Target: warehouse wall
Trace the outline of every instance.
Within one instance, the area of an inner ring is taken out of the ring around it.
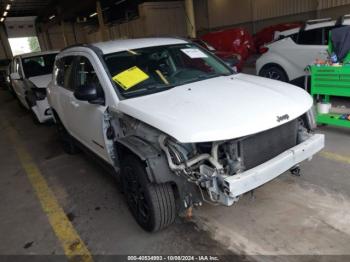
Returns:
[[[126,38],[152,36],[160,36],[169,35],[186,36],[186,17],[183,2],[148,2],[139,6],[139,12],[140,16],[138,19],[122,24],[114,25],[109,28],[112,38]]]
[[[336,18],[341,15],[346,13],[350,13],[350,0],[247,0],[243,1],[239,0],[194,0],[197,30],[202,33],[212,30],[235,26],[241,26],[246,28],[252,32],[256,32],[262,28],[273,24],[298,21],[303,21],[320,17],[331,17]],[[144,37],[145,36],[156,36],[173,35],[186,36],[186,16],[183,1],[177,1],[175,2],[151,2],[145,3],[139,6],[140,17],[127,23],[110,25],[107,26],[111,39]],[[62,49],[67,44],[99,42],[102,38],[98,26],[82,26],[81,24],[65,23],[64,28],[65,41],[63,37],[62,26],[53,22],[46,25],[41,25],[38,35],[41,46],[43,50],[52,49]]]
[[[242,26],[254,33],[264,27],[274,24],[287,22],[302,21],[309,19],[314,19],[318,17],[326,17],[330,16],[335,18],[343,14],[350,13],[350,0],[247,0],[243,1],[235,0],[194,0],[197,28],[200,33],[212,30],[235,26]]]
[[[112,25],[108,25],[107,28],[111,39],[129,38],[133,38],[149,36],[163,36],[167,35],[182,36],[186,36],[186,17],[183,1],[175,1],[173,2],[151,2],[145,3],[139,6],[139,18],[126,23]],[[78,43],[90,43],[102,41],[102,36],[97,25],[88,25],[84,26],[80,24],[66,23],[64,25],[64,33],[60,24],[53,22],[45,25],[39,25],[40,30],[39,31],[38,36],[40,44],[43,50],[54,49],[61,49],[67,45],[70,45]]]

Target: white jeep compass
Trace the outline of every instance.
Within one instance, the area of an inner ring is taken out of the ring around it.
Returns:
[[[207,202],[230,206],[242,195],[294,168],[302,161],[308,159],[324,147],[324,136],[312,133],[314,121],[311,109],[313,101],[305,91],[288,84],[264,78],[235,73],[230,67],[207,51],[193,43],[175,38],[150,38],[146,39],[123,40],[71,47],[63,50],[56,58],[53,81],[49,86],[48,97],[63,145],[67,152],[74,153],[78,147],[89,150],[113,170],[121,185],[131,211],[137,221],[147,231],[157,231],[171,224],[178,213]]]

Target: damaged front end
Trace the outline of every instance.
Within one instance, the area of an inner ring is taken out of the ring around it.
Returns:
[[[175,173],[185,177],[188,181],[197,185],[200,191],[204,201],[229,206],[238,200],[241,195],[273,179],[286,171],[291,169],[302,161],[311,157],[324,146],[324,139],[323,135],[312,135],[309,128],[314,126],[309,113],[301,118],[289,122],[285,124],[263,132],[249,136],[237,139],[208,143],[186,144],[180,144],[173,139],[165,135],[159,136],[159,144],[166,155],[170,169]]]
[[[228,206],[237,201],[241,195],[252,190],[273,179],[286,171],[291,169],[302,161],[309,158],[324,147],[324,135],[314,135],[309,131],[314,127],[312,114],[306,114],[302,117],[279,126],[259,133],[244,137],[230,140],[198,143],[182,143],[154,128],[127,115],[114,111],[111,118],[118,121],[110,121],[114,130],[120,130],[113,136],[116,146],[116,166],[123,165],[118,160],[123,153],[121,148],[127,148],[138,156],[145,162],[149,180],[154,183],[165,183],[170,182],[175,184],[178,190],[180,209],[185,209],[192,206],[201,205],[202,201]]]

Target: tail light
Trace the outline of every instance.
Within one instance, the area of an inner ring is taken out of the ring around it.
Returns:
[[[260,54],[264,54],[264,53],[268,52],[269,48],[264,46],[263,46],[259,48],[259,52]]]

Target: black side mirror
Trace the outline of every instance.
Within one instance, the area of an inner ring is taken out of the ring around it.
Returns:
[[[77,100],[86,101],[92,104],[96,104],[103,105],[105,101],[104,102],[104,98],[99,86],[98,86],[94,83],[90,83],[85,85],[79,86],[77,87],[74,92],[74,96]]]

